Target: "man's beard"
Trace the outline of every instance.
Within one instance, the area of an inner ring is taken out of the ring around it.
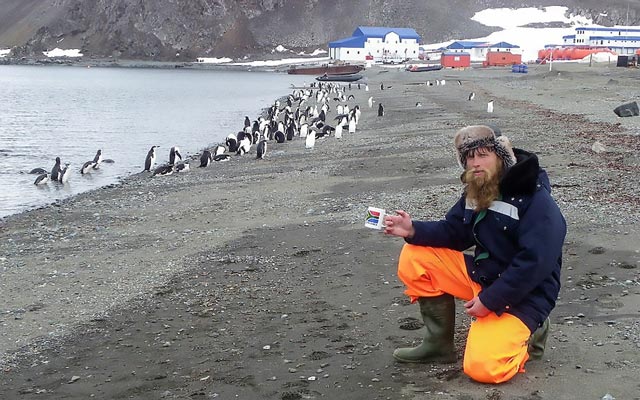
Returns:
[[[463,181],[466,185],[466,197],[470,204],[474,206],[476,212],[487,209],[491,206],[492,202],[498,198],[500,194],[499,189],[499,184],[502,173],[502,165],[498,165],[495,175],[485,169],[484,174],[475,177],[471,169],[466,171],[463,176]]]

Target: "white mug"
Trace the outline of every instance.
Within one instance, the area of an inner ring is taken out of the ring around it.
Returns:
[[[379,230],[383,228],[384,224],[385,210],[380,208],[372,207],[368,207],[366,216],[365,221],[365,227]]]

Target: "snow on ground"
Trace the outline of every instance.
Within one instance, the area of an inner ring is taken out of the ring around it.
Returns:
[[[325,50],[321,49],[316,49],[312,53],[306,54],[305,52],[301,52],[297,54],[300,55],[306,55],[315,56],[320,54],[324,54],[329,53]]]
[[[503,41],[520,46],[522,51],[522,58],[524,62],[536,60],[538,51],[548,44],[555,44],[562,45],[562,36],[575,34],[575,28],[579,26],[594,26],[592,20],[579,16],[566,17],[565,13],[568,8],[563,6],[550,6],[542,9],[534,8],[506,9],[508,8],[488,9],[476,13],[471,19],[487,26],[504,28],[503,30],[495,32],[483,38],[466,39],[466,40],[483,41],[494,43]],[[528,28],[523,26],[534,23],[548,23],[550,22],[563,22],[572,26],[568,28]]]
[[[239,62],[228,64],[230,65],[247,66],[251,66],[255,67],[260,66],[277,66],[291,64],[310,63],[314,63],[327,62],[331,59],[328,57],[304,58],[291,58],[276,60],[253,61],[249,62]]]
[[[82,57],[83,55],[80,51],[79,49],[72,49],[64,50],[59,48],[55,48],[54,50],[43,52],[44,55],[48,57]]]
[[[225,58],[214,58],[200,57],[202,58],[197,58],[196,61],[198,63],[203,63],[218,64],[227,63],[233,61],[231,58],[223,57]]]
[[[506,9],[508,8],[488,9],[476,13],[471,19],[487,26],[504,28],[503,29],[481,38],[461,39],[456,40],[466,40],[495,43],[503,41],[512,44],[520,46],[522,53],[523,62],[533,61],[537,60],[537,52],[549,44],[561,45],[563,36],[575,34],[575,28],[579,26],[594,26],[591,20],[578,16],[565,17],[567,7],[561,6],[550,6],[542,9],[534,8]],[[523,26],[534,23],[549,23],[551,22],[561,22],[572,25],[568,28],[529,28]],[[426,50],[434,50],[445,47],[455,41],[451,40],[446,42],[422,45]]]
[[[8,55],[10,53],[11,49],[0,49],[0,58],[4,57]]]

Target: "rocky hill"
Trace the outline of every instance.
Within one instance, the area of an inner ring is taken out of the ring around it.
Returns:
[[[486,8],[561,5],[568,6],[570,11],[586,16],[603,25],[623,24],[640,25],[640,0],[558,0],[554,1],[490,0],[313,0],[194,0],[186,1],[162,0],[0,0],[0,48],[13,48],[12,56],[34,58],[53,48],[80,49],[86,57],[149,60],[189,61],[199,57],[255,58],[268,56],[277,45],[297,51],[312,51],[318,48],[326,49],[329,41],[349,36],[358,25],[414,27],[426,42],[435,42],[464,37],[477,37],[489,34],[492,29],[469,20],[475,12]]]

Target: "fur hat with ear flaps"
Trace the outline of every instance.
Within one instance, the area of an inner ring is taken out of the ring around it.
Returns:
[[[513,150],[510,140],[505,136],[500,133],[499,129],[490,127],[485,125],[475,125],[462,128],[455,134],[454,142],[458,155],[458,162],[464,168],[466,168],[466,159],[469,152],[481,148],[488,148],[493,150],[499,158],[503,160],[505,168],[509,168],[517,162]]]

